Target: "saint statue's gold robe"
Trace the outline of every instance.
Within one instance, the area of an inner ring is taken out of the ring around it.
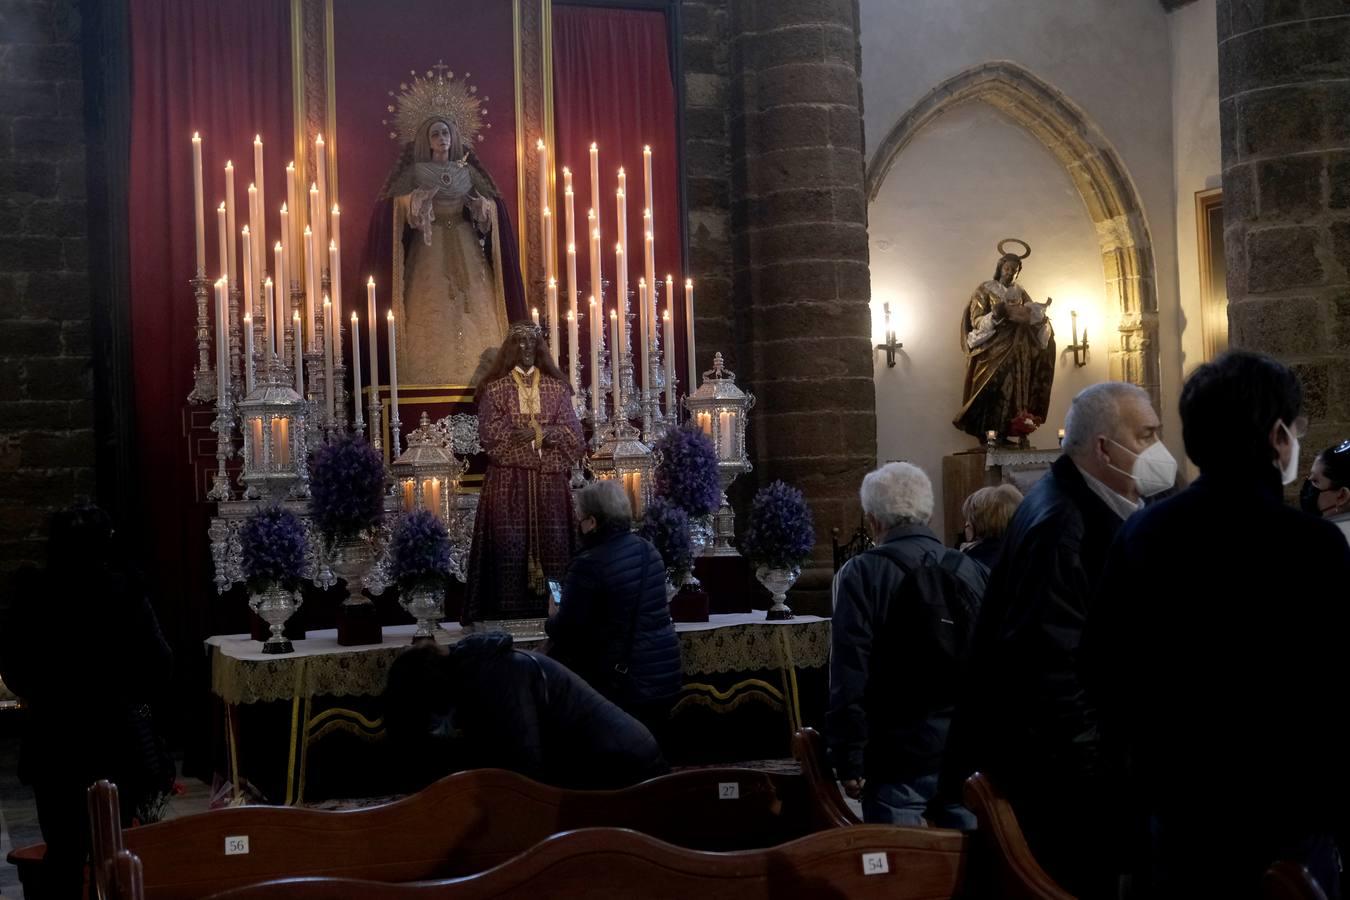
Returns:
[[[1048,412],[1055,362],[1053,330],[1043,304],[1034,303],[1019,285],[990,280],[976,288],[962,316],[961,345],[967,360],[961,410],[952,422],[959,429],[983,441],[988,431],[994,431],[999,438],[1007,438],[1014,415],[1027,413],[1043,421]],[[1031,309],[1031,322],[1018,323],[998,315],[994,308],[1001,302],[1009,306],[1025,306]]]

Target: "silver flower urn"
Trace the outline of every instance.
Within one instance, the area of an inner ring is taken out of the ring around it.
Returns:
[[[773,596],[773,604],[767,612],[767,620],[772,621],[791,619],[794,615],[786,603],[786,593],[793,585],[800,575],[800,566],[775,567],[764,564],[756,568],[756,577],[764,587],[770,591]]]
[[[414,642],[424,639],[435,639],[436,633],[440,630],[440,620],[443,616],[444,586],[433,584],[414,588],[401,593],[399,602],[406,612],[416,620],[416,629],[412,638]]]
[[[370,604],[370,600],[361,593],[364,577],[374,563],[374,551],[370,542],[358,537],[339,539],[333,543],[330,556],[330,567],[335,575],[344,581],[346,596],[342,605],[349,606]]]
[[[296,591],[289,591],[277,584],[273,584],[267,590],[251,595],[249,602],[250,608],[270,626],[270,635],[263,645],[262,652],[268,654],[282,654],[294,652],[293,643],[284,636],[284,626],[287,621],[300,607],[303,601],[300,593]]]

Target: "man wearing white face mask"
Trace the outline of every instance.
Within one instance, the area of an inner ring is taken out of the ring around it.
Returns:
[[[1336,527],[1286,505],[1282,488],[1298,478],[1299,440],[1305,429],[1299,380],[1289,368],[1258,354],[1236,351],[1198,368],[1184,386],[1179,404],[1186,450],[1203,474],[1193,485],[1126,522],[1111,549],[1081,646],[1082,675],[1097,704],[1106,753],[1129,761],[1128,795],[1135,806],[1133,846],[1144,850],[1134,863],[1135,885],[1143,896],[1259,897],[1263,871],[1276,860],[1290,858],[1309,866],[1329,897],[1339,896],[1335,836],[1350,826],[1349,742],[1344,735],[1344,640],[1350,629],[1350,606],[1329,587],[1350,584],[1350,551]]]
[[[984,770],[1009,796],[1038,862],[1070,892],[1082,898],[1116,897],[1118,869],[1111,826],[1113,778],[1100,757],[1096,707],[1079,682],[1076,661],[1080,636],[1111,542],[1125,519],[1144,507],[1142,498],[1172,487],[1177,466],[1159,440],[1160,422],[1146,392],[1132,384],[1109,382],[1091,386],[1074,398],[1065,423],[1064,454],[1026,496],[1007,528],[1002,556],[992,571],[975,638],[970,694],[957,710],[949,742],[944,791],[952,790],[971,770]]]

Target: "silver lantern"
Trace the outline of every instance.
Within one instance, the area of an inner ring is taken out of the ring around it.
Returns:
[[[704,555],[733,556],[739,555],[732,545],[734,538],[734,513],[727,499],[726,491],[738,475],[753,469],[745,450],[745,435],[749,411],[755,404],[754,396],[741,390],[735,383],[735,373],[725,367],[722,355],[719,351],[714,356],[712,369],[703,372],[701,384],[695,393],[684,400],[693,423],[711,439],[717,455],[722,491],[719,511],[715,515],[713,545]]]
[[[308,496],[307,449],[306,429],[308,404],[294,389],[280,367],[269,367],[254,390],[237,404],[244,437],[243,471],[240,479],[245,488],[244,497],[250,500],[295,498]]]
[[[391,467],[403,511],[409,513],[421,508],[431,511],[444,523],[451,524],[451,511],[455,506],[454,496],[466,465],[446,447],[444,434],[430,423],[427,413],[422,412],[419,426],[407,435],[407,448],[396,460]]]

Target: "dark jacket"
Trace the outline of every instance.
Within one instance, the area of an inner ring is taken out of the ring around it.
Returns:
[[[85,785],[97,778],[117,779],[125,799],[136,790],[134,785],[148,779],[160,780],[169,773],[145,771],[161,760],[147,759],[135,718],[137,708],[160,701],[170,686],[173,656],[139,580],[128,574],[94,566],[84,570],[51,573],[28,569],[16,575],[9,604],[0,618],[0,677],[28,706],[19,764],[19,776],[30,783],[56,779]],[[79,622],[79,633],[97,637],[72,643],[71,622]]]
[[[1033,793],[1046,784],[1100,776],[1099,737],[1096,707],[1082,686],[1077,669],[1077,653],[1088,608],[1100,580],[1108,548],[1123,520],[1094,494],[1071,459],[1062,455],[1019,505],[1003,537],[1003,554],[992,572],[976,633],[968,692],[958,713],[949,760],[958,783],[976,767],[992,775],[1010,794]]]
[[[1335,526],[1284,505],[1278,473],[1273,468],[1249,473],[1207,473],[1180,494],[1129,519],[1112,547],[1082,642],[1084,675],[1098,703],[1106,747],[1131,759],[1130,794],[1154,820],[1153,831],[1161,837],[1152,860],[1173,872],[1167,890],[1200,884],[1208,896],[1257,896],[1261,872],[1280,853],[1318,833],[1343,832],[1350,814],[1347,767],[1345,639],[1350,632],[1350,549]]]
[[[670,616],[665,590],[665,570],[660,554],[652,544],[623,527],[605,526],[584,538],[588,548],[573,559],[567,573],[559,609],[546,625],[552,644],[549,654],[574,670],[608,698],[627,710],[673,698],[680,688],[682,671],[679,641]]]
[[[992,571],[1000,556],[1003,544],[1003,537],[996,538],[983,538],[964,548],[963,552]]]
[[[831,763],[842,780],[864,776],[883,782],[903,782],[939,771],[958,685],[934,684],[907,666],[901,648],[880,644],[877,639],[887,617],[887,606],[896,596],[908,572],[930,557],[937,562],[947,550],[933,532],[922,525],[900,525],[887,532],[880,544],[850,559],[835,577],[831,639],[830,698],[824,726]],[[984,592],[988,571],[983,565],[963,556],[957,574],[978,595]]]
[[[601,696],[567,668],[548,657],[514,648],[509,634],[489,633],[470,635],[447,649],[431,685],[399,683],[391,670],[391,690],[429,692],[430,699],[422,702],[434,710],[432,723],[417,722],[411,736],[405,722],[390,722],[392,738],[415,746],[408,758],[424,761],[435,755],[425,776],[433,778],[460,769],[496,767],[515,771],[541,782],[562,787],[596,789],[627,786],[669,771],[656,742],[644,726]]]

